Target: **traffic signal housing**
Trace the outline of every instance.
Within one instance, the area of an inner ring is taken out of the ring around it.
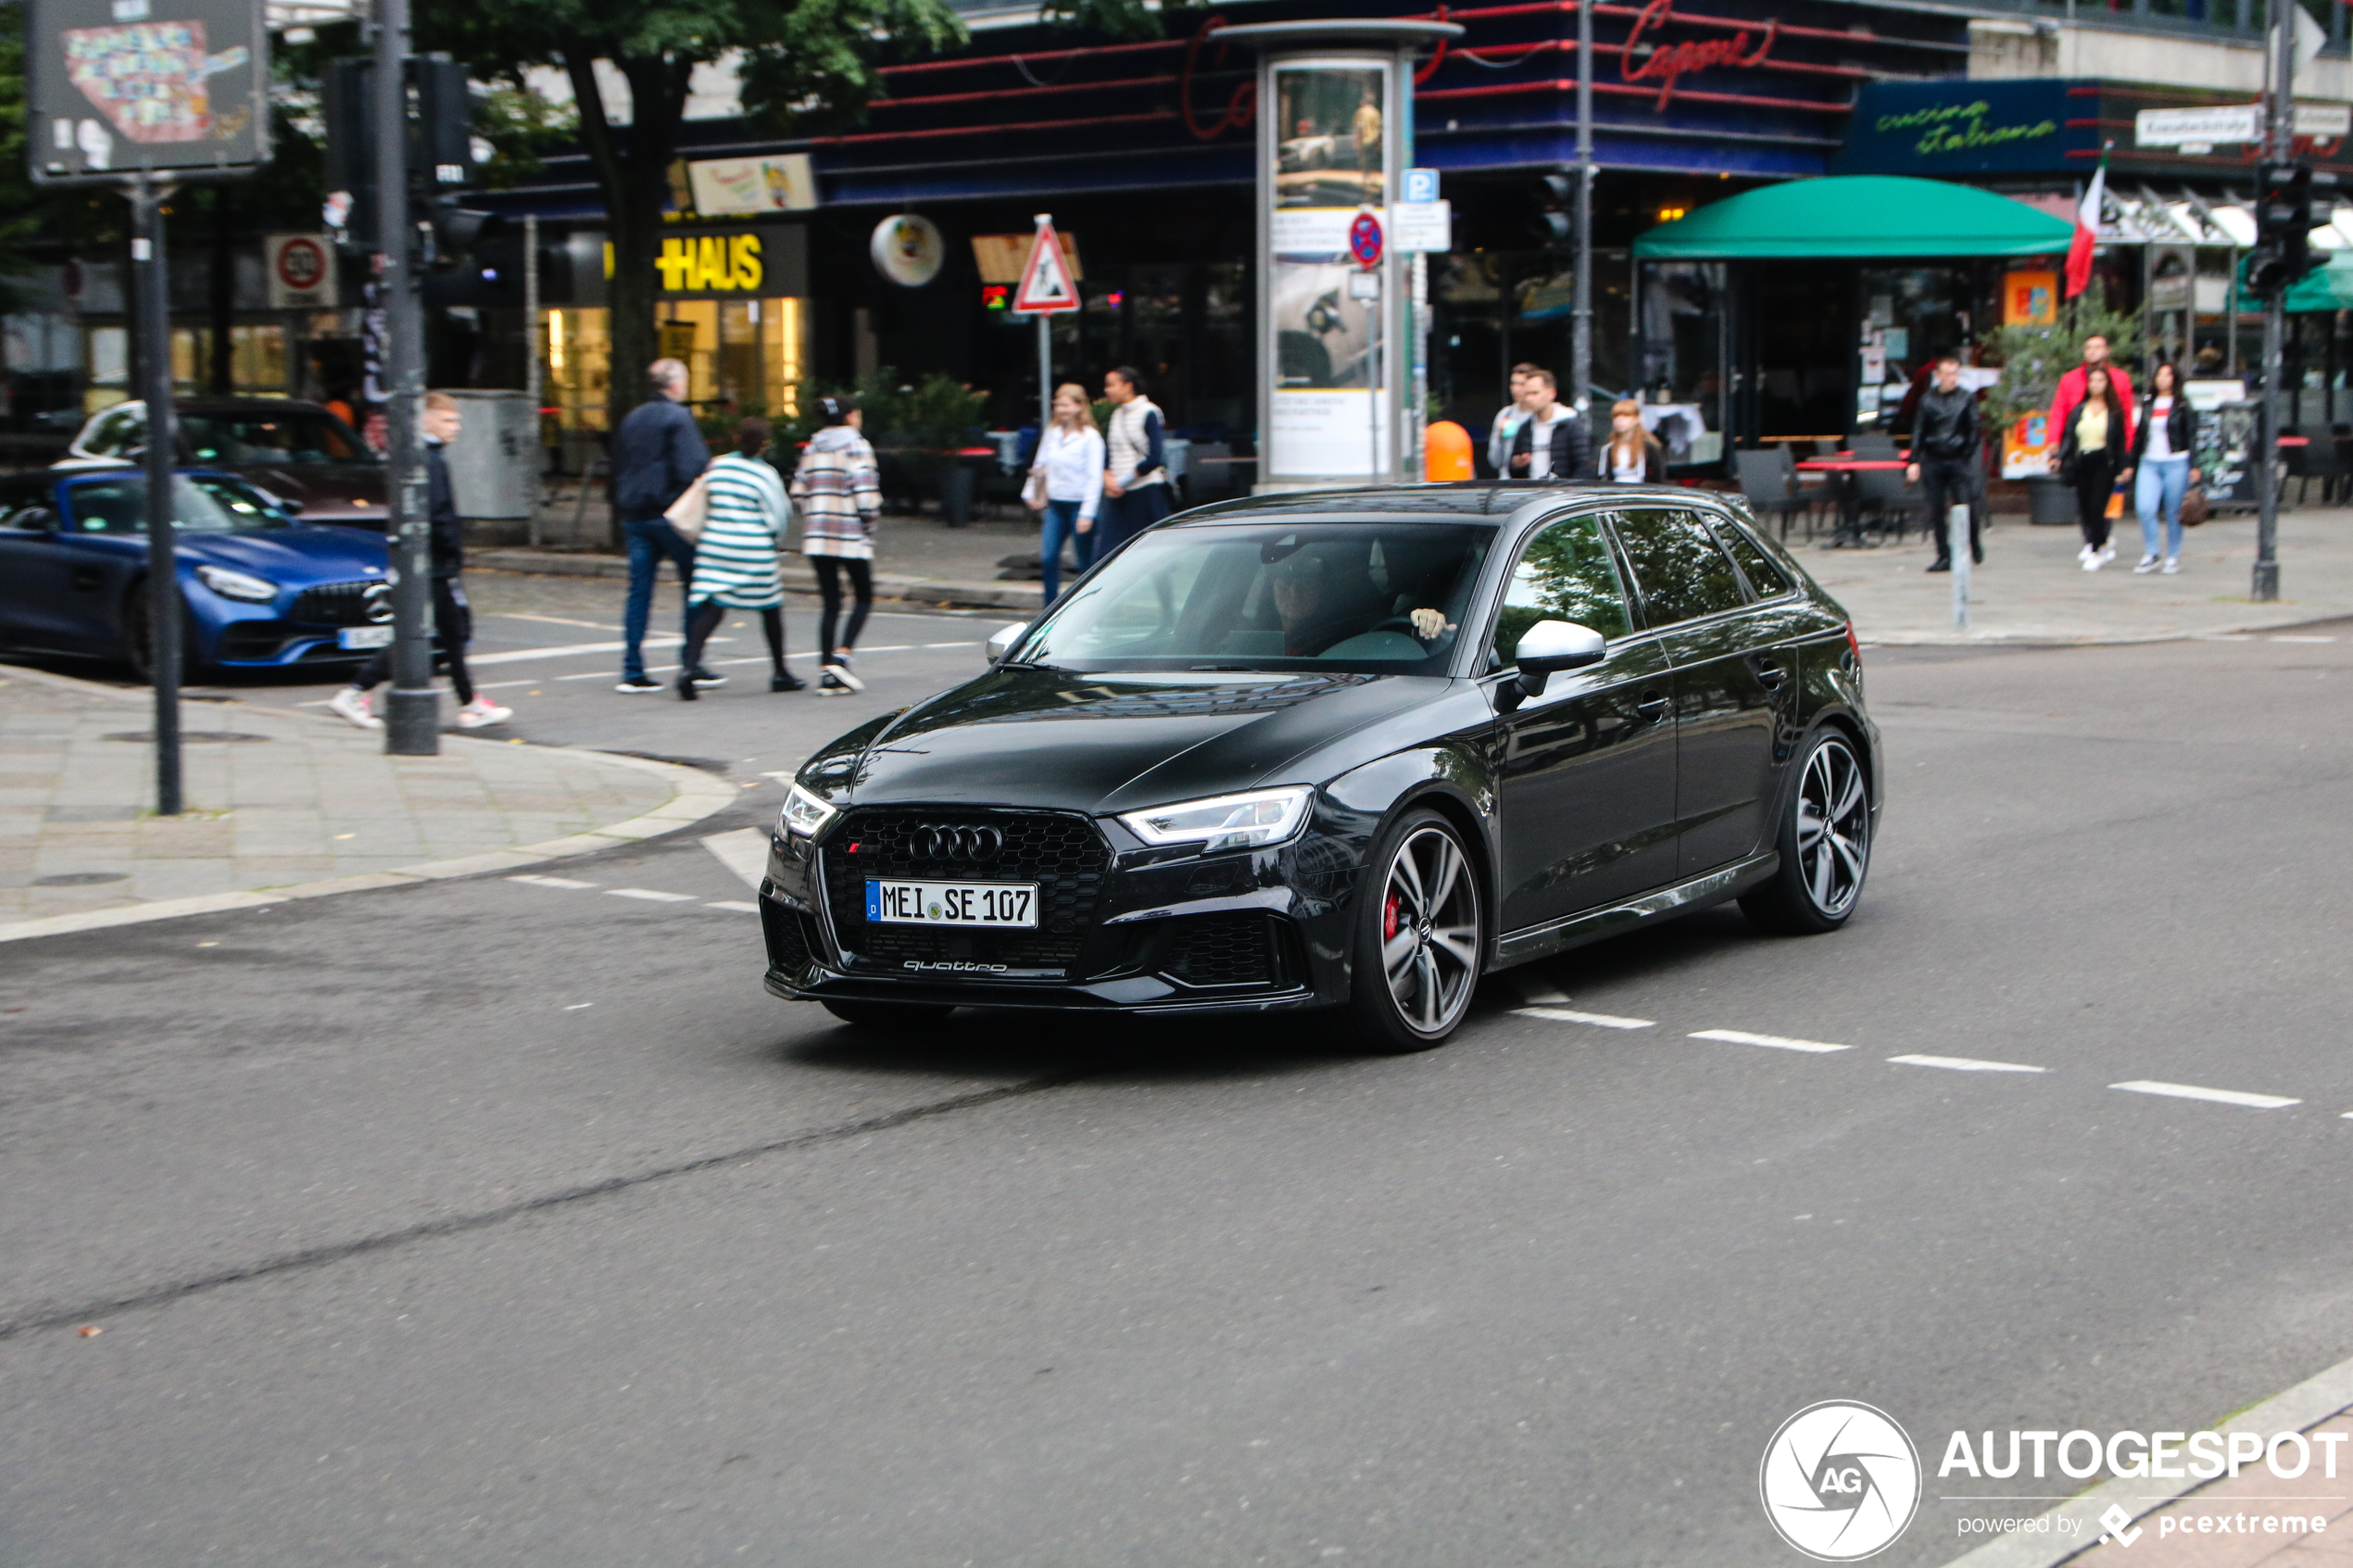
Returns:
[[[2311,270],[2315,259],[2309,246],[2309,232],[2313,226],[2311,169],[2297,163],[2264,163],[2258,168],[2257,245],[2249,257],[2246,275],[2249,285],[2259,294],[2270,294],[2290,286]]]
[[[1567,250],[1574,246],[1575,178],[1571,173],[1557,171],[1541,176],[1537,194],[1538,209],[1530,225],[1536,237],[1547,249]]]
[[[407,164],[410,186],[408,207],[413,223],[430,224],[434,256],[462,256],[480,236],[490,214],[457,214],[453,201],[434,199],[433,194],[470,184],[473,168],[473,94],[465,66],[444,54],[409,56],[405,71],[411,93]],[[349,213],[343,228],[345,243],[357,251],[382,248],[376,201],[374,61],[361,56],[330,61],[322,104],[326,132],[324,172],[327,190],[350,196]]]

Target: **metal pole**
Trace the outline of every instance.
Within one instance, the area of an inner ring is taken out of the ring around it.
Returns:
[[[427,624],[430,603],[430,525],[417,422],[422,391],[422,323],[413,261],[414,235],[409,203],[406,62],[409,31],[409,0],[376,0],[375,93],[377,216],[380,240],[379,289],[385,322],[384,355],[387,428],[387,530],[392,559],[394,625],[392,689],[385,716],[385,751],[396,756],[438,754],[437,697],[431,685],[432,659]]]
[[[2278,425],[2276,408],[2282,384],[2284,289],[2276,286],[2265,293],[2263,388],[2259,409],[2258,471],[2259,532],[2257,556],[2252,571],[2251,596],[2257,602],[2275,602],[2279,596],[2277,549],[2278,468]],[[2271,161],[2284,162],[2292,156],[2293,88],[2295,29],[2292,24],[2293,0],[2273,0],[2271,15],[2276,35],[2276,64],[2268,76],[2267,156]]]
[[[176,452],[163,203],[170,193],[143,169],[130,191],[134,220],[132,256],[141,354],[140,374],[147,424],[145,458],[149,658],[153,685],[157,815],[173,817],[183,810],[180,716],[182,599],[176,564],[173,485]]]
[[[1592,162],[1592,38],[1591,0],[1579,0],[1577,6],[1578,26],[1577,125],[1576,247],[1573,302],[1571,375],[1572,408],[1590,421],[1592,359],[1591,246],[1592,187],[1595,172]]]
[[[526,496],[530,510],[529,541],[535,549],[542,545],[541,508],[546,453],[541,438],[540,408],[544,389],[544,324],[541,318],[537,214],[527,214],[524,219],[524,284],[527,333],[526,394],[529,406],[532,461]]]
[[[1038,370],[1040,380],[1040,413],[1039,438],[1041,448],[1047,432],[1052,425],[1052,410],[1051,345],[1051,317],[1050,313],[1040,312],[1036,315]]]
[[[1969,536],[1970,502],[1966,501],[1948,508],[1946,522],[1949,560],[1952,564],[1953,623],[1955,631],[1965,633],[1970,630],[1969,602],[1973,557]]]

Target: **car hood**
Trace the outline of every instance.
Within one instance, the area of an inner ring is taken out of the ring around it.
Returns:
[[[283,499],[301,503],[305,518],[311,521],[347,517],[380,518],[385,508],[386,488],[384,470],[372,465],[245,465],[230,470]]]
[[[298,525],[248,533],[178,533],[174,547],[183,564],[204,562],[250,572],[283,584],[296,586],[359,580],[384,574],[389,561],[383,537],[346,529]]]
[[[1047,807],[1107,813],[1277,783],[1318,782],[1312,754],[1340,737],[1428,698],[1450,683],[1435,678],[1308,673],[1214,678],[1149,674],[1086,674],[1054,670],[1000,669],[910,709],[864,738],[853,759],[841,755],[818,771],[848,785],[846,804],[966,803]]]

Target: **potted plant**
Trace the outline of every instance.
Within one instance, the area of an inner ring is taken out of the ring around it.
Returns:
[[[945,521],[951,527],[962,526],[970,519],[975,473],[958,456],[981,417],[986,395],[973,392],[944,372],[933,372],[910,388],[902,389],[896,400],[892,433],[912,481],[936,486]]]
[[[2002,366],[2002,377],[1987,393],[1982,408],[1989,440],[1996,445],[2019,420],[2048,411],[2062,376],[2081,362],[2081,345],[2095,333],[2108,338],[2113,361],[2130,365],[2139,352],[2139,323],[2136,316],[2112,310],[2088,292],[2062,307],[2055,322],[2038,325],[2009,325],[1994,330],[1984,340],[1985,358]],[[2026,477],[2031,523],[2070,527],[2076,521],[2075,504],[2063,480],[2054,473]],[[2055,452],[2060,433],[2048,433]]]

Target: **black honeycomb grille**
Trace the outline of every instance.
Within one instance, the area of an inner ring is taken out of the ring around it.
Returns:
[[[375,623],[375,612],[370,596],[371,589],[381,596],[385,591],[382,583],[371,580],[318,585],[306,590],[296,598],[289,619],[307,625],[359,626]]]
[[[1197,917],[1182,921],[1173,936],[1164,965],[1165,973],[1188,985],[1203,986],[1270,984],[1275,977],[1267,922],[1263,915],[1242,912]]]
[[[1011,970],[1067,971],[1078,960],[1110,867],[1110,850],[1088,818],[1063,814],[870,809],[851,811],[821,850],[824,885],[837,936],[845,951],[894,967],[907,960],[1000,964]],[[969,882],[1036,883],[1039,890],[1039,924],[1036,930],[980,931],[866,922],[865,881],[871,877]],[[930,859],[923,848],[932,828],[993,828],[1002,835],[1002,849],[985,861]]]

